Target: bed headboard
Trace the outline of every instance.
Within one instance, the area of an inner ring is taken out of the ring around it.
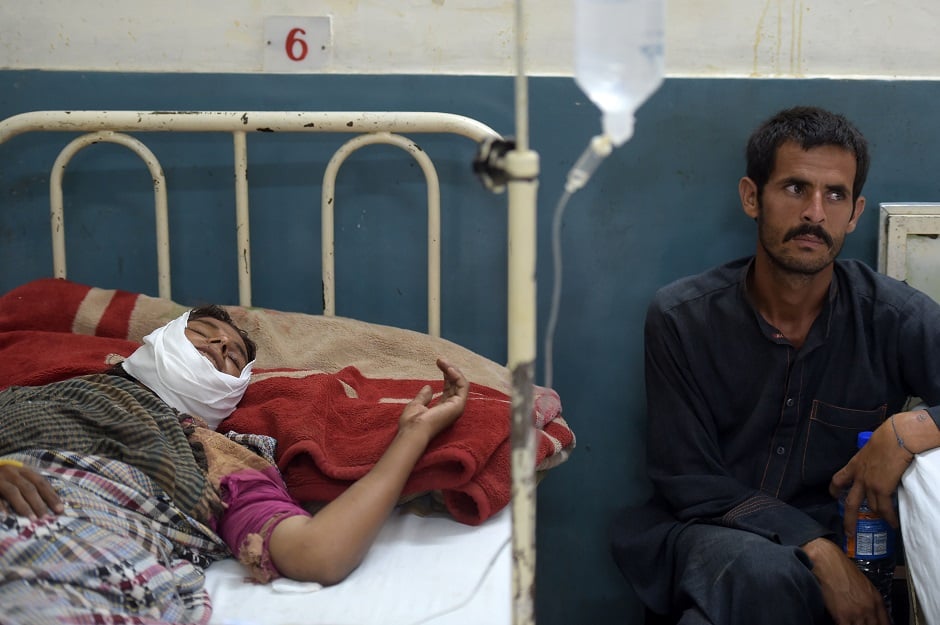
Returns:
[[[334,219],[336,178],[342,164],[351,154],[368,145],[383,144],[396,146],[410,154],[420,167],[427,183],[428,333],[440,337],[441,254],[440,249],[440,187],[436,170],[429,156],[403,133],[448,133],[465,137],[479,144],[500,139],[500,135],[480,121],[454,114],[431,112],[375,112],[171,111],[35,111],[14,116],[0,122],[0,144],[26,132],[53,131],[81,133],[65,145],[54,162],[50,177],[50,203],[54,277],[66,278],[65,226],[62,180],[69,162],[82,149],[98,143],[114,143],[128,148],[146,164],[152,178],[156,216],[156,236],[159,297],[172,299],[166,181],[160,161],[143,142],[129,133],[176,132],[213,132],[230,134],[233,139],[239,306],[251,306],[251,253],[249,223],[247,133],[342,133],[355,135],[336,150],[324,171],[321,196],[321,244],[324,315],[335,315]]]

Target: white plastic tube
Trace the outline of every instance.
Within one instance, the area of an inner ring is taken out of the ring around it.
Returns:
[[[612,151],[613,147],[611,139],[606,135],[599,135],[592,138],[588,146],[569,172],[565,187],[565,192],[572,193],[583,187],[600,164]]]

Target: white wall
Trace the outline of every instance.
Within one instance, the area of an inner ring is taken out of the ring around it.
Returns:
[[[500,75],[513,73],[515,4],[512,0],[235,0],[0,0],[0,69],[37,69],[170,72],[264,72],[264,23],[268,16],[332,16],[332,46],[319,67],[305,70],[332,73],[430,73]],[[940,46],[935,42],[940,19],[940,1],[931,0],[667,0],[667,73],[672,76],[734,77],[839,77],[940,78]],[[574,0],[525,0],[528,54],[527,71],[534,75],[571,75],[572,61],[571,21]]]

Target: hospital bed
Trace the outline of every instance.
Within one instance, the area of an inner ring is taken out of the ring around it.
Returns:
[[[536,476],[566,460],[574,446],[574,435],[563,418],[559,398],[550,388],[514,386],[510,369],[441,337],[441,201],[438,174],[429,156],[409,135],[428,133],[455,135],[484,146],[501,138],[481,122],[456,115],[424,113],[209,111],[205,112],[45,111],[21,114],[0,122],[0,146],[25,133],[65,133],[68,139],[54,161],[49,177],[53,270],[50,278],[30,280],[0,298],[0,332],[26,334],[12,366],[0,367],[0,386],[44,382],[103,369],[104,361],[125,355],[149,330],[170,320],[192,303],[175,301],[171,282],[167,180],[159,156],[140,139],[149,133],[218,133],[233,139],[236,237],[232,258],[237,259],[238,301],[225,302],[235,321],[257,340],[260,349],[251,387],[231,422],[250,429],[252,411],[282,398],[281,390],[291,388],[306,401],[319,387],[304,387],[308,380],[339,380],[361,398],[374,397],[375,404],[401,402],[416,381],[435,380],[434,358],[441,354],[462,368],[474,385],[468,406],[486,427],[463,431],[464,440],[451,439],[428,451],[435,459],[418,466],[400,508],[389,518],[363,564],[344,583],[328,588],[282,580],[266,585],[251,584],[237,560],[223,560],[208,567],[206,583],[213,607],[209,624],[351,624],[484,623],[491,625],[514,622],[513,605],[519,594],[532,595],[521,566],[531,566],[534,556],[513,549],[513,521],[534,516],[534,510],[516,511],[509,500],[530,502]],[[337,172],[351,154],[374,143],[397,146],[413,158],[427,181],[427,329],[425,333],[336,315],[335,221]],[[247,138],[260,133],[351,136],[336,151],[323,173],[321,192],[322,315],[260,308],[253,305]],[[130,291],[69,281],[66,266],[66,216],[62,182],[71,159],[82,149],[104,143],[120,145],[141,158],[152,180],[157,264],[157,290]],[[289,486],[308,498],[328,499],[343,489],[350,474],[339,453],[319,467],[301,434],[289,445],[301,463],[278,460]],[[49,332],[81,338],[83,348],[68,358],[28,344],[30,330]],[[524,409],[523,430],[535,439],[532,467],[517,466],[518,407]],[[342,428],[330,414],[318,414],[312,427]],[[515,328],[511,317],[507,332],[532,332],[531,328]],[[100,347],[88,345],[91,336],[101,340]],[[288,444],[278,440],[279,456]]]

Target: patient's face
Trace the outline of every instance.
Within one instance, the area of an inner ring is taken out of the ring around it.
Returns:
[[[185,335],[198,351],[210,361],[218,371],[238,377],[248,362],[246,346],[241,336],[231,325],[211,317],[205,317],[197,319],[188,320]]]

